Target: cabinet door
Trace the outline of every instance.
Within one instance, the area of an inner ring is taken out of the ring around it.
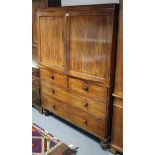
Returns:
[[[40,59],[40,64],[54,69],[63,72],[65,69],[65,59],[64,40],[64,27],[65,23],[64,12],[60,13],[59,11],[57,15],[57,13],[47,14],[39,17],[39,24],[40,42],[39,46],[40,45],[39,49],[40,53],[39,55]]]
[[[111,54],[112,48],[111,44],[112,44],[113,22],[113,16],[110,12],[108,13],[100,11],[99,12],[95,11],[69,11],[69,18],[68,16],[69,24],[69,48],[68,46],[69,52],[69,73],[70,75],[89,80],[92,80],[100,82],[107,84],[109,79],[110,74]]]

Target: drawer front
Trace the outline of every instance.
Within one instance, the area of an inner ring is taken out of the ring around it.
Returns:
[[[39,87],[38,87],[34,85],[32,85],[32,95],[40,97],[38,96],[40,96],[40,92]]]
[[[32,68],[32,76],[37,77],[39,77],[39,69],[35,68]]]
[[[63,104],[53,99],[46,96],[42,96],[42,106],[52,112],[64,118],[70,122],[83,129],[89,132],[98,137],[103,138],[104,134],[104,121],[102,120],[100,120],[90,115],[89,115],[81,110],[80,110],[73,106],[71,106],[67,104]]]
[[[81,95],[77,94],[73,92],[70,95],[69,103],[74,106],[85,111],[86,112],[87,112],[95,116],[95,117],[99,117],[98,118],[103,120],[104,118],[105,120],[106,112],[107,105],[102,101],[91,99]]]
[[[107,88],[101,85],[91,82],[84,81],[79,79],[69,77],[69,87],[74,91],[78,92],[83,95],[88,95],[86,96],[97,98],[95,99],[100,99],[106,101],[107,95]]]
[[[63,102],[67,103],[68,101],[68,94],[67,90],[62,88],[55,85],[53,85],[44,81],[41,81],[41,94],[43,94],[47,95],[52,98],[54,98]]]
[[[57,73],[53,71],[47,69],[41,68],[40,69],[40,79],[43,80],[44,80],[50,83],[54,83],[62,86],[67,87],[67,76],[59,73]]]
[[[35,105],[39,106],[40,108],[41,105],[40,98],[33,95],[32,98],[32,104]]]
[[[33,77],[32,78],[32,85],[34,85],[38,87],[39,87],[39,78]]]

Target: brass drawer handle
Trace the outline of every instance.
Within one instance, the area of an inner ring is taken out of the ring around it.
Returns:
[[[83,89],[84,91],[88,91],[88,86],[84,86]]]
[[[55,77],[54,76],[53,74],[51,77],[51,78],[53,81]]]
[[[57,108],[56,107],[56,105],[52,105],[53,109]]]
[[[88,123],[86,119],[84,119],[83,122],[86,126]]]
[[[51,91],[54,95],[55,91],[52,87]]]
[[[83,105],[84,107],[88,107],[88,102],[84,102]]]
[[[68,17],[69,15],[69,13],[65,13],[65,16]]]

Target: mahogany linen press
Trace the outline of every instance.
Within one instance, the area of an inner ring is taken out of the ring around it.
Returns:
[[[105,149],[107,148],[111,135],[111,127],[113,99],[112,95],[114,87],[115,67],[116,51],[117,29],[117,20],[118,4],[108,4],[106,5],[74,6],[68,7],[59,7],[55,8],[39,9],[37,13],[38,31],[38,53],[40,69],[40,84],[41,104],[43,108],[59,116],[91,134],[97,137],[101,140],[101,146]]]

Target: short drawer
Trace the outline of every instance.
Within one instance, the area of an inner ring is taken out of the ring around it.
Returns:
[[[99,118],[100,119],[105,119],[106,113],[106,111],[107,105],[102,101],[97,100],[88,98],[88,97],[83,96],[73,92],[71,92],[70,95],[69,104],[70,104],[80,109],[84,110],[84,111],[89,113]]]
[[[35,68],[32,67],[32,76],[37,77],[39,77],[39,69]]]
[[[89,132],[98,137],[103,138],[104,136],[105,123],[104,120],[97,119],[97,118],[84,112],[73,106],[71,106],[67,104],[63,104],[53,99],[46,96],[42,96],[42,105],[43,107],[65,119],[79,127]]]
[[[88,95],[86,96],[92,97],[106,101],[107,95],[107,90],[108,92],[107,88],[100,84],[88,81],[80,80],[82,79],[73,78],[69,77],[69,88],[76,92],[77,92],[83,95]]]
[[[32,77],[32,85],[34,85],[38,87],[39,87],[39,78],[35,77]]]
[[[66,102],[67,104],[68,100],[68,90],[57,86],[53,84],[51,84],[41,80],[41,94],[43,94],[47,95],[52,98],[54,98],[63,102]]]
[[[44,80],[50,83],[54,83],[62,86],[67,87],[67,76],[53,71],[47,69],[41,68],[40,69],[40,79],[43,80]]]

